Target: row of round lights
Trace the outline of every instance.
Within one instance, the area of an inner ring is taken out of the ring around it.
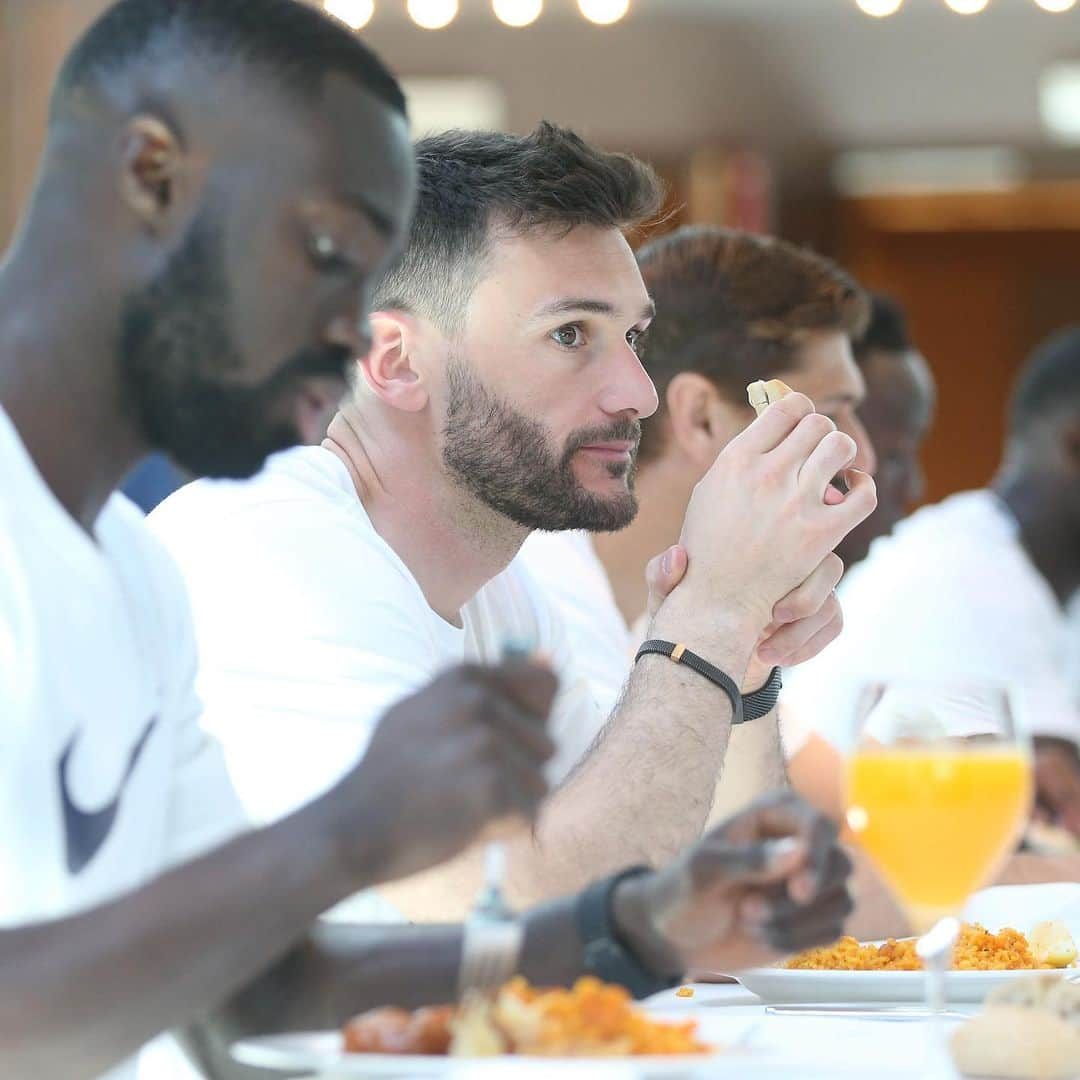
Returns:
[[[459,13],[460,0],[406,0],[406,10],[415,24],[423,29],[440,29],[449,25]],[[543,12],[544,0],[491,0],[492,11],[501,22],[510,27],[526,27],[535,22]],[[375,0],[323,0],[324,9],[354,29],[361,29],[369,23],[375,12]],[[609,25],[617,22],[627,14],[631,0],[577,0],[578,9],[584,18],[599,25]]]
[[[876,17],[886,17],[899,11],[905,0],[855,0],[858,8],[866,14]],[[989,0],[944,0],[945,5],[955,13],[967,15],[980,13],[988,7]],[[1064,13],[1076,6],[1078,0],[1033,0],[1036,6],[1048,12],[1057,13]]]

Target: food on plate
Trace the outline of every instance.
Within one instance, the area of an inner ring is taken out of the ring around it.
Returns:
[[[352,1019],[343,1030],[346,1052],[392,1054],[448,1054],[463,1057],[489,1057],[503,1054],[552,1057],[708,1054],[715,1049],[696,1039],[696,1022],[667,1023],[653,1020],[636,1007],[626,989],[584,976],[570,989],[539,990],[520,977],[506,984],[491,998],[472,997],[466,1005],[415,1010],[377,1009]]]
[[[994,934],[979,924],[965,923],[962,928],[953,955],[953,969],[962,971],[1029,970],[1069,966],[1077,958],[1076,945],[1063,923],[1040,923],[1033,928],[1030,939],[1015,929],[1006,928]],[[880,945],[862,944],[852,937],[844,937],[833,945],[797,954],[783,965],[790,969],[869,971],[920,971],[923,965],[916,952],[916,939],[890,939]]]
[[[1077,946],[1067,927],[1060,920],[1039,922],[1032,930],[1029,936],[1031,947],[1036,959],[1041,967],[1061,968],[1072,966],[1077,959]]]
[[[451,1024],[456,1010],[452,1005],[419,1009],[412,1011],[399,1008],[382,1008],[373,1010],[355,1018],[346,1024],[343,1030],[346,1053],[363,1053],[443,1055],[449,1053],[452,1037]]]
[[[747,390],[748,399],[758,416],[771,404],[779,400],[793,391],[782,380],[776,379],[765,381],[756,381],[748,385]]]
[[[951,1038],[951,1051],[956,1068],[966,1076],[1059,1080],[1080,1075],[1080,986],[1059,977],[1035,975],[998,988],[988,996],[984,1010],[959,1028]]]
[[[682,986],[675,991],[675,997],[688,998],[693,997],[695,992],[693,988],[689,986]]]

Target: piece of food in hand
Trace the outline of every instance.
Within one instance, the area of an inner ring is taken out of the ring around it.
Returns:
[[[776,402],[792,392],[791,388],[781,380],[776,379],[765,381],[759,380],[748,385],[747,393],[750,404],[754,407],[756,413],[759,417],[769,405]]]
[[[978,923],[963,924],[953,955],[953,969],[975,971],[1004,970],[1035,970],[1041,968],[1066,966],[1071,960],[1065,964],[1053,963],[1036,952],[1034,941],[1011,927],[993,934]],[[916,952],[914,939],[891,939],[879,945],[861,943],[851,937],[844,937],[833,945],[806,951],[789,959],[783,966],[793,969],[871,971],[877,970],[904,971],[922,970],[922,963]],[[1053,957],[1058,958],[1067,954],[1071,945],[1074,960],[1077,953],[1071,937],[1063,924],[1056,924],[1061,929],[1044,933],[1047,938],[1054,941]],[[1033,938],[1039,926],[1032,931]]]
[[[957,1070],[966,1076],[1062,1080],[1080,1075],[1080,987],[1059,977],[1042,975],[1028,978],[1000,987],[988,995],[984,1011],[958,1028],[949,1043]]]
[[[696,1038],[696,1022],[668,1023],[654,1021],[636,1007],[626,989],[585,976],[571,989],[537,990],[520,977],[503,986],[493,998],[472,997],[459,1008],[449,1006],[408,1012],[398,1009],[378,1009],[353,1019],[344,1028],[345,1051],[355,1053],[407,1054],[449,1054],[459,1057],[488,1057],[509,1054],[550,1057],[706,1054],[714,1050]]]
[[[1061,968],[1073,965],[1077,959],[1077,946],[1070,932],[1064,923],[1058,920],[1039,922],[1032,929],[1029,935],[1031,948],[1040,967]]]

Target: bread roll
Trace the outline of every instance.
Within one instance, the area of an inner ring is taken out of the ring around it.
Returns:
[[[1080,1076],[1080,987],[1058,976],[1039,975],[1006,984],[989,995],[983,1012],[961,1026],[952,1036],[951,1049],[956,1068],[966,1076],[1042,1080],[1063,1080]]]
[[[791,388],[778,378],[766,381],[756,381],[748,385],[747,390],[748,399],[758,416],[771,404],[779,400],[792,392]]]

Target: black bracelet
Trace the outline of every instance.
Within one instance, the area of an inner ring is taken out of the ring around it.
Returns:
[[[739,686],[725,673],[683,645],[656,639],[652,639],[643,643],[636,654],[635,663],[644,655],[654,653],[669,657],[672,661],[686,666],[697,672],[724,691],[730,699],[732,710],[732,724],[741,724],[744,720],[742,698]]]
[[[749,721],[754,720],[766,715],[776,707],[782,687],[781,668],[774,667],[765,683],[757,690],[749,694],[742,696],[743,714],[743,721]]]
[[[575,919],[583,953],[583,966],[587,972],[604,981],[622,985],[636,998],[643,998],[678,985],[682,978],[657,976],[642,965],[619,936],[614,922],[612,901],[616,888],[625,879],[651,872],[647,866],[636,866],[593,884],[578,896],[575,909]]]

